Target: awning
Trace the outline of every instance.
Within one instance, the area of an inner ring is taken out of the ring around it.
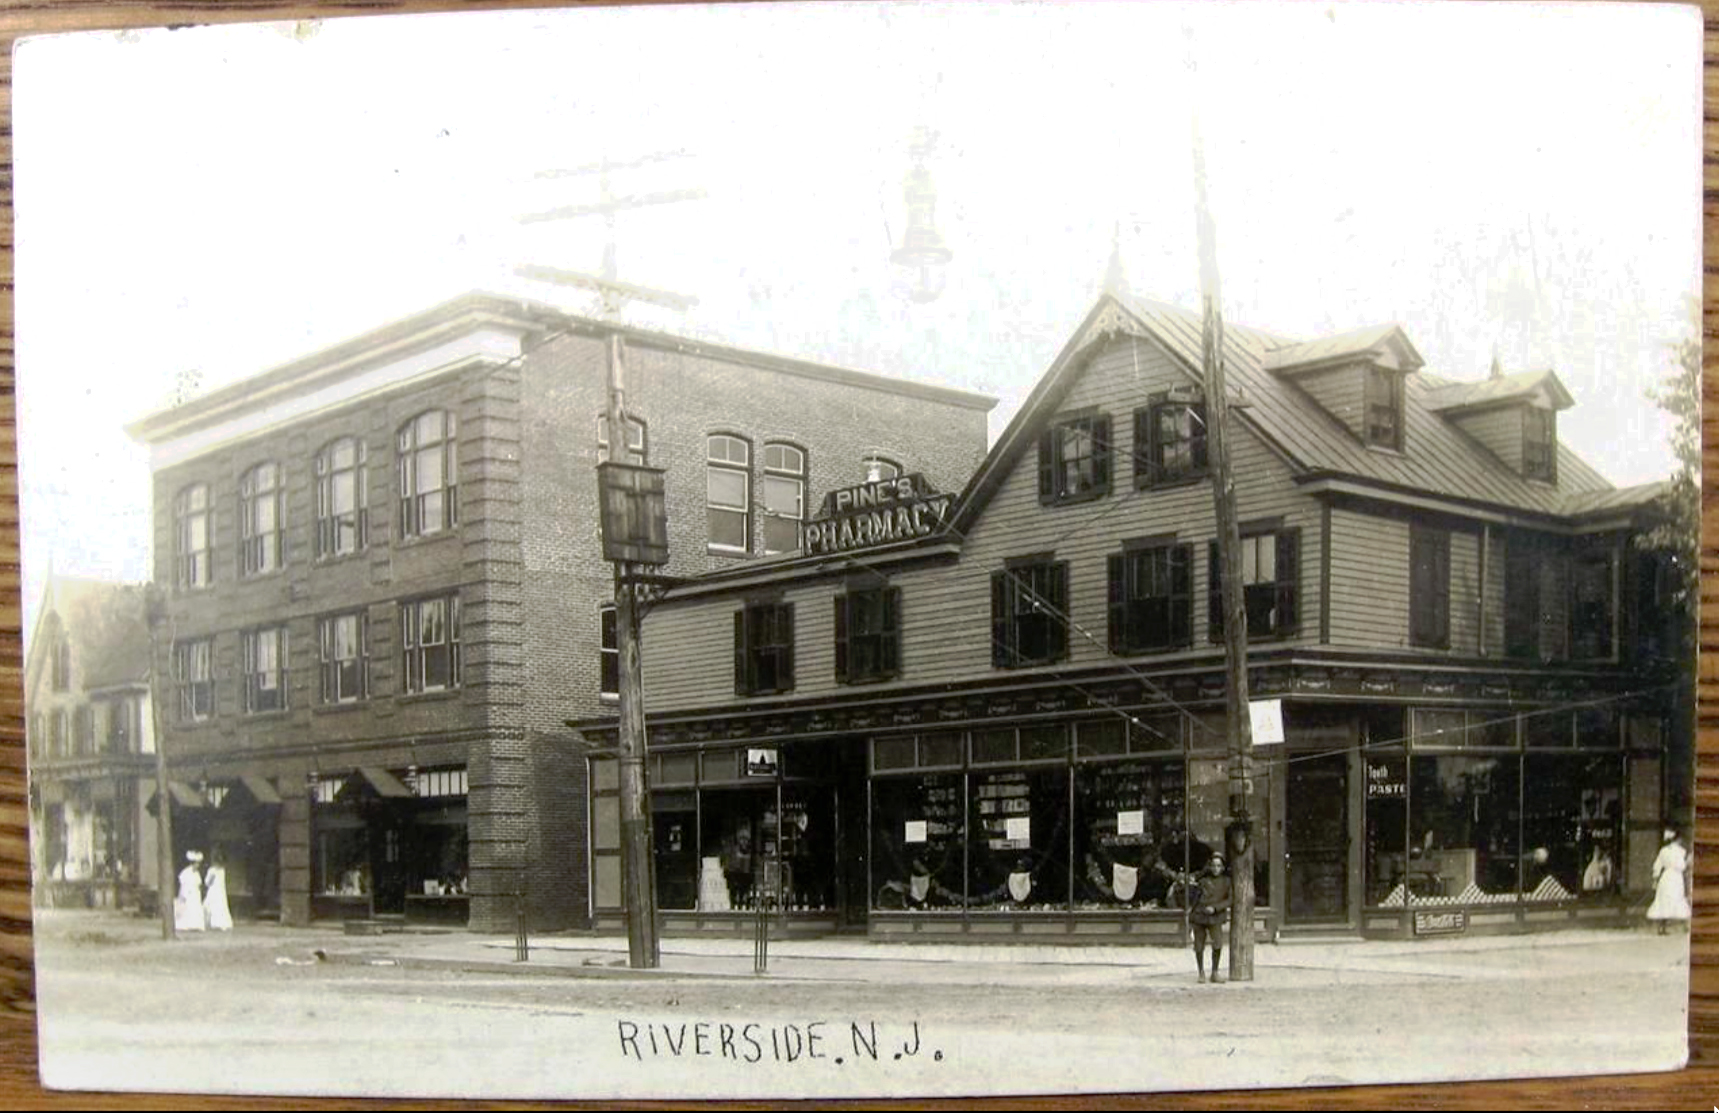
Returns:
[[[274,785],[267,778],[257,775],[240,775],[240,781],[257,802],[263,804],[281,804],[281,798]]]
[[[207,806],[206,797],[191,786],[180,781],[169,781],[169,791],[176,807],[192,809],[200,809]],[[156,786],[152,782],[144,802],[144,806],[153,810],[157,797]]]
[[[387,798],[411,798],[416,794],[397,778],[385,770],[374,767],[360,767],[359,772],[380,796]]]

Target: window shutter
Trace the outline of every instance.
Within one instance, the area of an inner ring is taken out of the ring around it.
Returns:
[[[900,624],[899,620],[900,588],[890,587],[882,591],[883,621],[883,635],[881,640],[882,670],[888,676],[897,676],[900,666]]]
[[[1112,554],[1107,557],[1108,644],[1111,654],[1123,654],[1127,648],[1126,627],[1126,603],[1125,562],[1127,558],[1124,554]]]
[[[1222,570],[1218,544],[1214,540],[1209,547],[1208,605],[1209,638],[1213,641],[1220,641],[1224,635],[1224,613],[1222,591]]]
[[[1108,492],[1111,486],[1113,467],[1113,422],[1110,415],[1103,415],[1094,421],[1094,471],[1097,488],[1100,492]]]
[[[747,695],[750,687],[747,665],[746,640],[746,612],[742,610],[734,613],[734,681],[736,695]]]
[[[992,659],[994,667],[1007,667],[1011,662],[1011,620],[1009,604],[1010,596],[1007,571],[999,571],[992,574]]]
[[[784,691],[795,687],[794,672],[795,640],[794,603],[788,603],[778,607],[779,633],[783,646],[781,658],[781,687]]]
[[[1048,429],[1040,434],[1038,449],[1038,492],[1041,503],[1050,503],[1056,498],[1054,429]]]
[[[1433,560],[1433,588],[1435,633],[1440,647],[1448,647],[1450,639],[1449,604],[1450,574],[1450,533],[1444,533],[1434,547]]]
[[[844,683],[849,682],[849,638],[848,615],[851,595],[837,595],[834,599],[834,630],[835,672],[837,681]]]
[[[1300,528],[1282,530],[1276,537],[1277,598],[1278,633],[1290,633],[1299,628],[1299,554]]]
[[[1050,607],[1053,636],[1050,659],[1057,660],[1067,657],[1069,628],[1068,609],[1068,561],[1053,562],[1049,567],[1050,573],[1047,595]]]
[[[1175,646],[1184,646],[1190,644],[1192,639],[1191,600],[1192,567],[1192,544],[1181,544],[1172,549],[1172,568],[1170,634],[1170,643]]]
[[[1132,476],[1136,485],[1148,484],[1153,477],[1151,442],[1152,416],[1151,407],[1134,410],[1133,418]]]

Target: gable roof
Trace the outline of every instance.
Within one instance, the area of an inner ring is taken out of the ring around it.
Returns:
[[[1438,412],[1450,414],[1530,400],[1543,389],[1556,410],[1568,409],[1575,404],[1573,397],[1551,369],[1534,372],[1523,372],[1475,382],[1459,382],[1428,376],[1425,385],[1431,388],[1424,394],[1428,408]]]
[[[1601,502],[1616,510],[1653,501],[1655,484],[1621,492],[1561,442],[1558,446],[1557,486],[1524,479],[1446,419],[1434,405],[1452,382],[1422,373],[1406,376],[1404,452],[1369,448],[1293,381],[1272,371],[1316,357],[1322,361],[1351,359],[1401,335],[1398,325],[1378,326],[1318,341],[1299,342],[1225,320],[1224,345],[1229,389],[1249,403],[1234,410],[1238,420],[1279,452],[1302,482],[1335,477],[1354,480],[1380,491],[1438,496],[1453,503],[1556,518],[1591,512]],[[1167,352],[1195,385],[1201,383],[1202,316],[1185,308],[1144,298],[1119,298],[1103,294],[1017,412],[960,499],[951,529],[964,534],[1054,413],[1094,347],[1119,334],[1136,335]],[[1541,386],[1549,371],[1535,377]]]
[[[1392,363],[1405,370],[1415,370],[1423,366],[1425,362],[1410,342],[1400,325],[1393,323],[1374,326],[1298,343],[1286,343],[1267,352],[1262,363],[1268,370],[1282,371],[1348,362],[1369,356],[1388,355]]]
[[[33,690],[35,680],[49,663],[55,628],[65,630],[82,690],[93,690],[147,682],[149,670],[149,642],[143,585],[53,575],[44,592],[44,603],[36,625],[29,653],[27,691]]]

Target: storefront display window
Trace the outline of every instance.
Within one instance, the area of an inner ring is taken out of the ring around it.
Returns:
[[[1064,765],[1050,768],[974,773],[970,778],[971,839],[969,848],[968,905],[975,910],[1046,910],[1066,907],[1069,897],[1068,861],[1069,841],[1068,771]]]
[[[1183,869],[1181,843],[1171,837],[1183,828],[1183,761],[1081,765],[1075,769],[1074,858],[1076,866],[1074,907],[1079,910],[1170,908],[1172,872]]]
[[[881,911],[958,909],[964,902],[964,825],[965,777],[960,774],[941,773],[907,777],[876,778],[872,784],[872,906]]]
[[[702,794],[700,826],[701,842],[697,902],[699,911],[746,911],[754,909],[763,858],[776,855],[776,789],[774,785],[764,788],[709,791]]]
[[[1415,895],[1414,904],[1466,904],[1516,901],[1519,873],[1520,759],[1515,756],[1487,756],[1442,755],[1413,757],[1410,763],[1411,835],[1408,854],[1436,868],[1436,880],[1429,879],[1427,896]]]
[[[314,863],[316,875],[314,882],[315,891],[326,896],[363,897],[371,893],[368,832],[362,825],[324,823],[316,833]]]
[[[1370,753],[1364,760],[1365,852],[1365,900],[1368,905],[1401,908],[1410,896],[1433,895],[1439,883],[1437,866],[1423,856],[1418,846],[1411,851],[1408,832],[1408,779],[1407,758],[1400,753]]]
[[[1533,789],[1525,798],[1523,821],[1524,869],[1523,886],[1524,900],[1561,901],[1579,898],[1596,899],[1613,895],[1619,890],[1622,835],[1621,756],[1528,754],[1524,760],[1525,783]]]
[[[655,844],[655,867],[658,907],[663,910],[688,911],[697,909],[700,865],[697,837],[698,823],[696,793],[691,791],[655,792],[652,798],[652,831]]]

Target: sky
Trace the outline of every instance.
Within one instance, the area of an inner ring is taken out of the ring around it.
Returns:
[[[1665,5],[1129,3],[1078,4],[769,4],[467,13],[51,36],[25,40],[14,57],[19,446],[27,632],[48,572],[133,581],[149,576],[149,463],[122,426],[168,404],[188,373],[206,388],[241,379],[474,289],[527,296],[580,313],[594,308],[586,292],[519,277],[521,264],[597,271],[605,237],[600,220],[521,222],[521,215],[596,200],[595,176],[545,173],[678,151],[683,154],[614,174],[615,193],[700,189],[703,199],[625,212],[616,221],[620,278],[697,297],[687,312],[633,306],[628,319],[654,328],[994,394],[993,439],[1091,307],[1114,248],[1135,294],[1197,307],[1191,116],[1197,103],[1227,319],[1298,338],[1399,321],[1435,375],[1478,380],[1497,357],[1507,371],[1555,369],[1578,403],[1559,418],[1560,438],[1621,487],[1671,473],[1670,424],[1645,393],[1670,367],[1669,345],[1691,333],[1700,283],[1701,27],[1698,10]],[[936,226],[953,253],[939,298],[918,303],[890,253],[902,241],[909,140],[918,126],[931,129]]]

